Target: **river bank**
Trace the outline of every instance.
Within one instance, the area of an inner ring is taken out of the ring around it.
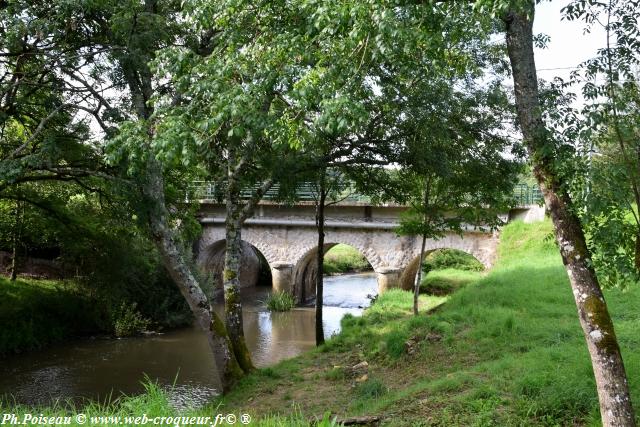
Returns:
[[[170,393],[170,402],[197,402],[201,405],[217,393],[217,377],[205,335],[194,326],[145,336],[120,339],[89,339],[71,341],[42,350],[4,358],[0,367],[0,395],[9,394],[11,400],[30,405],[44,405],[59,399],[73,399],[80,401],[87,398],[102,401],[109,396],[131,395],[145,392],[142,382],[147,378],[158,383],[165,391],[176,387],[180,392]],[[271,290],[268,286],[242,289],[244,327],[246,339],[256,366],[265,367],[273,365],[284,359],[294,357],[315,347],[315,315],[312,307],[299,307],[284,313],[270,313],[264,303]],[[326,295],[324,311],[324,328],[327,339],[340,331],[340,318],[347,314],[358,316],[369,303],[366,295],[375,294],[377,285],[373,273],[326,277]],[[219,304],[215,307],[222,312],[224,307]]]
[[[157,312],[141,314],[139,308],[130,302],[120,305],[98,298],[94,290],[71,279],[42,279],[19,277],[14,283],[0,274],[0,326],[0,357],[42,349],[66,341],[98,335],[115,336],[140,335],[145,329],[160,330],[179,328],[188,325],[190,321],[190,313],[184,313],[184,307],[172,307],[170,303],[165,307],[159,307]],[[349,273],[365,272],[371,269],[365,258],[355,249],[346,245],[336,245],[327,255],[325,266],[328,274],[337,276]],[[347,297],[343,291],[340,297]],[[364,305],[358,302],[354,307]]]
[[[0,275],[0,346],[0,357],[22,352],[36,350],[76,337],[105,332],[105,311],[73,283],[54,280],[18,279],[13,282]]]

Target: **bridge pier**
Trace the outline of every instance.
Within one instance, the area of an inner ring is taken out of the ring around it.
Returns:
[[[378,292],[380,294],[387,290],[395,288],[400,288],[400,278],[402,271],[400,268],[388,267],[383,267],[376,271],[377,274]]]
[[[283,292],[293,293],[293,276],[294,264],[284,261],[280,261],[272,263],[271,267],[272,279],[272,286],[274,291]]]

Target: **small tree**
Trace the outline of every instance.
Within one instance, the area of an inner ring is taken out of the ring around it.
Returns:
[[[421,282],[426,240],[442,238],[445,232],[456,232],[461,234],[468,228],[491,230],[501,224],[498,214],[510,206],[512,190],[522,166],[516,158],[508,159],[504,153],[513,144],[499,134],[501,126],[501,115],[490,112],[500,111],[499,105],[491,105],[496,101],[503,102],[505,97],[484,94],[480,92],[458,92],[442,86],[437,93],[437,98],[427,99],[423,96],[414,103],[402,126],[410,137],[406,138],[401,158],[402,169],[398,171],[397,178],[404,186],[404,197],[411,207],[402,219],[399,233],[407,235],[418,235],[422,238],[418,270],[414,284],[414,314],[418,315],[418,296]],[[437,109],[448,113],[435,116],[423,112]]]

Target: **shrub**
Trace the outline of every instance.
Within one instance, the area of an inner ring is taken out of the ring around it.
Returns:
[[[425,259],[423,264],[429,271],[445,269],[449,268],[454,269],[472,271],[480,271],[484,270],[484,266],[475,258],[471,255],[459,250],[453,249],[442,249],[430,253]]]
[[[295,301],[293,295],[287,292],[281,292],[275,291],[268,296],[265,302],[268,310],[282,312],[291,310],[295,305]]]
[[[114,332],[117,337],[127,337],[139,335],[146,330],[150,323],[150,321],[142,316],[137,310],[137,303],[132,303],[128,304],[124,302],[112,313],[113,318]]]
[[[431,271],[428,275],[424,276],[421,285],[420,291],[427,294],[441,296],[448,295],[456,291],[470,283],[478,281],[484,274],[476,271],[467,271],[447,268],[447,269]]]

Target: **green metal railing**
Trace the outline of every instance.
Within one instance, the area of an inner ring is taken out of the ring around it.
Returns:
[[[284,197],[279,184],[274,184],[266,193],[263,197],[262,200],[279,201],[284,203],[296,201],[306,201],[311,202],[316,200],[318,191],[316,185],[311,182],[304,182],[297,185],[295,190],[295,194],[288,197]],[[224,186],[218,186],[211,182],[205,181],[194,181],[190,187],[188,199],[223,202],[224,198]],[[538,186],[521,183],[515,186],[513,192],[514,207],[540,204],[543,199],[542,194]],[[371,201],[370,197],[357,193],[352,183],[345,183],[336,193],[332,200],[367,203]],[[241,198],[248,199],[253,195],[258,186],[244,188],[241,193]]]
[[[317,186],[311,182],[304,182],[297,185],[295,190],[295,194],[288,197],[284,195],[279,184],[274,184],[265,194],[261,200],[281,201],[285,203],[288,201],[315,201],[318,196]],[[194,181],[189,189],[189,197],[198,200],[209,200],[222,202],[224,198],[225,187],[207,181]],[[370,197],[357,193],[351,183],[344,183],[330,200],[358,202],[370,202]],[[258,184],[252,187],[245,187],[241,192],[241,198],[246,199],[251,198],[254,193],[258,188]]]
[[[515,185],[513,193],[515,206],[524,206],[535,205],[541,203],[543,199],[542,193],[540,189],[537,185],[531,185],[524,183]]]

